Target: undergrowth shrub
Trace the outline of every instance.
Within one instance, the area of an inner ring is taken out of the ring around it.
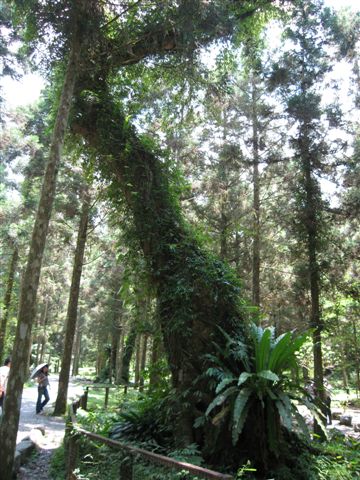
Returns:
[[[117,420],[113,424],[109,430],[110,437],[115,440],[125,440],[131,442],[140,443],[144,449],[145,445],[153,451],[164,452],[173,448],[173,439],[172,422],[168,421],[171,414],[169,408],[169,395],[162,393],[152,393],[154,394],[141,395],[136,402],[128,403],[123,404],[120,412],[117,416]]]

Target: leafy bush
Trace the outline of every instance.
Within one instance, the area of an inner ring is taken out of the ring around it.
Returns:
[[[168,412],[167,395],[147,394],[146,396],[142,396],[135,402],[122,405],[122,410],[117,416],[117,421],[112,426],[109,432],[110,437],[115,440],[124,439],[128,441],[146,444],[149,449],[162,452],[163,448],[172,449],[173,445],[171,422],[168,421]]]
[[[104,410],[90,411],[86,411],[80,408],[77,412],[77,419],[80,424],[86,429],[97,434],[107,436],[112,426],[118,417],[116,413],[103,411]]]

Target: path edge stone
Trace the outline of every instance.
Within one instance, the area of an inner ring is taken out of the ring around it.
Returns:
[[[15,476],[18,473],[22,465],[26,463],[36,448],[39,447],[39,442],[40,438],[44,435],[45,431],[43,427],[32,429],[29,435],[20,441],[16,446],[15,454],[14,459],[14,466],[13,468]]]

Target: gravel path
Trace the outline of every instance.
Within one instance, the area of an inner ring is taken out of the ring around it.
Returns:
[[[65,422],[63,417],[54,417],[50,416],[53,410],[57,394],[58,380],[58,376],[50,375],[50,387],[49,391],[50,397],[50,402],[45,406],[45,415],[36,415],[35,408],[37,397],[37,385],[25,388],[23,392],[21,411],[17,442],[28,436],[33,428],[40,428],[44,429],[45,433],[39,444],[38,454],[25,465],[20,470],[17,478],[21,480],[49,480],[48,470],[49,466],[50,458],[54,450],[60,446],[64,436],[65,426]],[[83,390],[81,386],[75,384],[70,381],[68,393],[68,399],[72,399],[82,394]]]

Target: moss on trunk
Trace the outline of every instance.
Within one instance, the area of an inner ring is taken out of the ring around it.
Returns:
[[[221,345],[225,340],[220,332],[219,327],[230,335],[245,331],[241,310],[240,289],[239,283],[227,266],[205,251],[183,219],[177,199],[169,180],[169,173],[163,160],[157,155],[147,139],[138,137],[134,129],[126,120],[120,108],[110,96],[104,95],[95,97],[84,95],[77,105],[77,115],[73,122],[73,130],[84,135],[95,152],[97,166],[102,176],[109,181],[109,194],[116,203],[124,198],[135,227],[135,236],[147,261],[152,281],[157,291],[159,313],[164,344],[172,375],[173,386],[178,390],[179,443],[187,443],[194,438],[193,423],[196,412],[204,410],[213,394],[206,381],[202,380],[201,386],[195,382],[208,368],[207,355],[214,353],[213,340]]]

